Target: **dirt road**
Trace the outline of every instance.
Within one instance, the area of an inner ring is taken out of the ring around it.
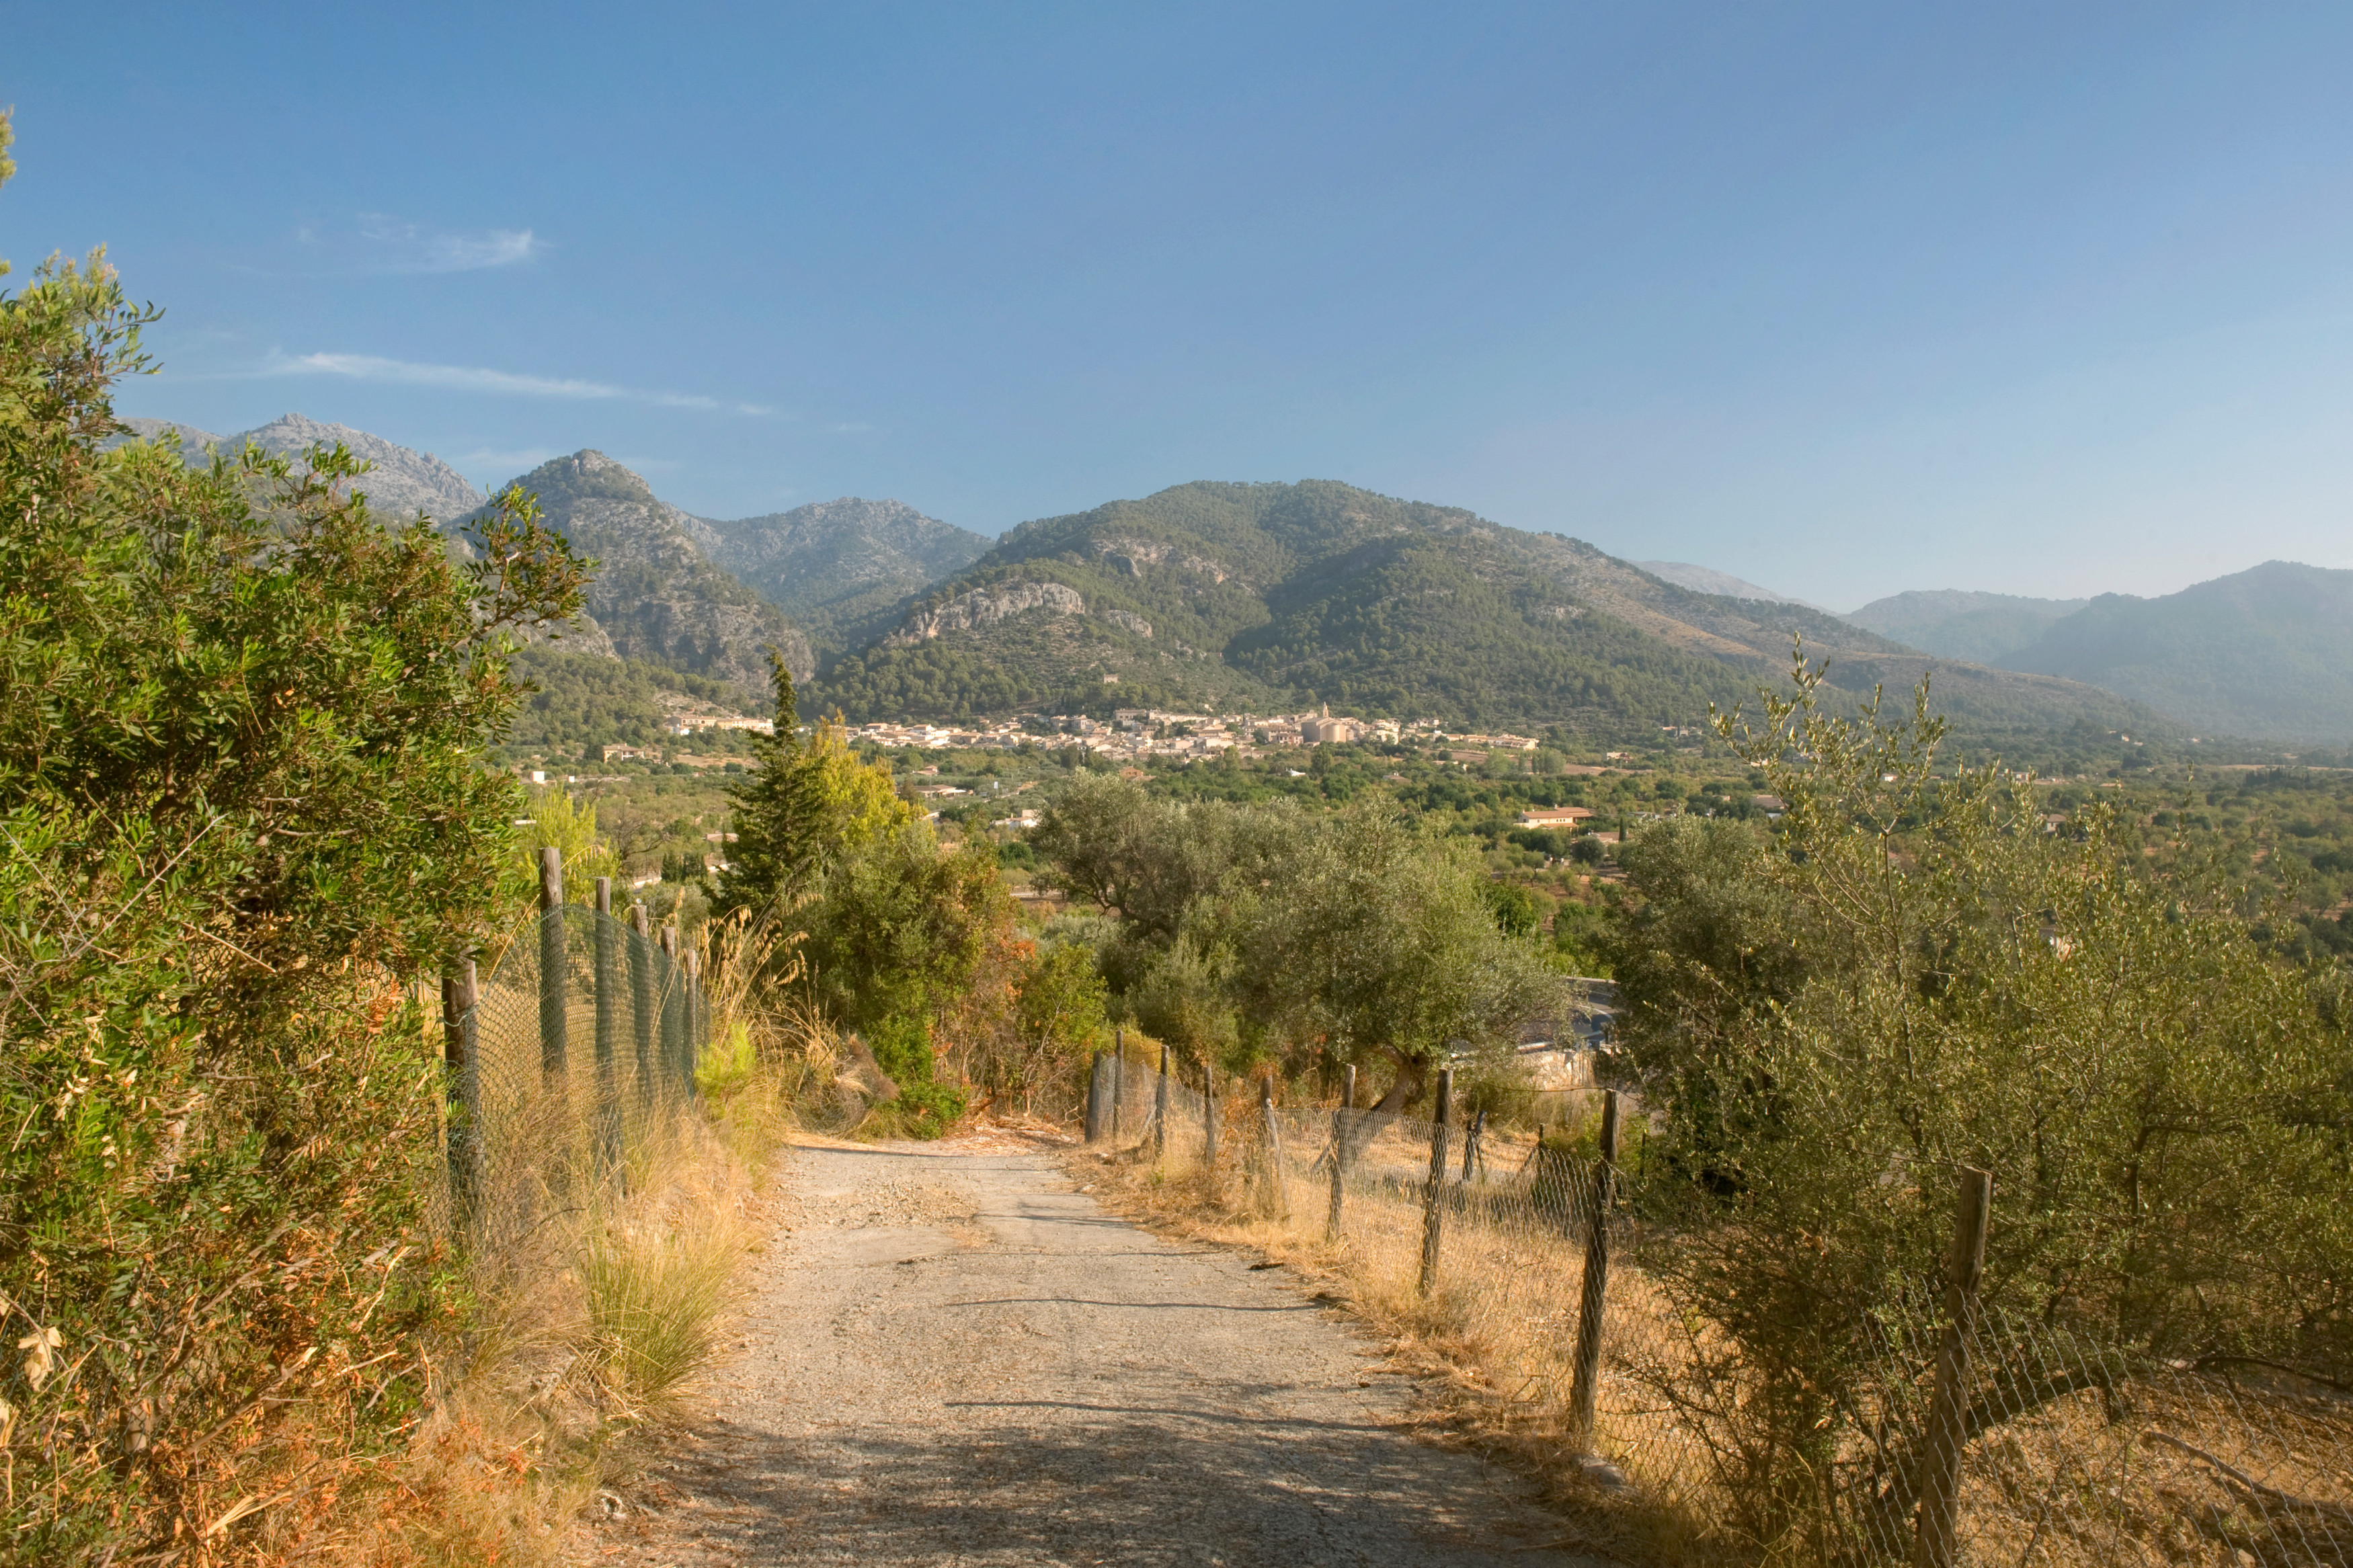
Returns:
[[[794,1150],[744,1329],[686,1436],[615,1499],[620,1517],[596,1528],[592,1561],[695,1568],[706,1564],[1351,1564],[1555,1568],[1595,1563],[1556,1549],[1567,1529],[1527,1502],[1517,1481],[1468,1456],[1425,1445],[1402,1429],[1412,1394],[1364,1340],[1282,1270],[1252,1269],[1247,1258],[1157,1238],[1103,1212],[1046,1151],[997,1136],[949,1145]]]

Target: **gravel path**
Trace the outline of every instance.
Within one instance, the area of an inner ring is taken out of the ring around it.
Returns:
[[[639,1480],[606,1500],[619,1510],[587,1543],[590,1560],[693,1568],[708,1564],[1153,1564],[1604,1567],[1556,1548],[1568,1528],[1528,1502],[1516,1479],[1409,1435],[1410,1386],[1384,1369],[1375,1349],[1280,1269],[1253,1269],[1245,1257],[1160,1239],[1100,1210],[1043,1148],[1004,1135],[940,1145],[795,1149],[738,1343],[686,1431]]]

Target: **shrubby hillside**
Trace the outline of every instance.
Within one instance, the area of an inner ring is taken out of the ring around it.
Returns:
[[[1786,663],[1792,636],[1831,656],[1832,681],[1849,691],[1912,685],[1931,661],[1915,651],[1802,605],[1724,598],[1675,586],[1577,541],[1503,528],[1463,510],[1402,500],[1328,480],[1290,484],[1194,483],[1016,528],[970,567],[908,604],[898,627],[828,669],[818,694],[855,718],[960,715],[1058,699],[1095,708],[1154,703],[1265,708],[1326,701],[1356,711],[1523,726],[1566,725],[1594,739],[1695,723]],[[1974,731],[2092,724],[2162,731],[2158,715],[2082,684],[1965,667],[1939,672],[1938,704]]]

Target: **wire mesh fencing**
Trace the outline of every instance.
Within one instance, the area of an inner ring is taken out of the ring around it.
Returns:
[[[1723,1538],[1773,1542],[1784,1557],[1846,1564],[2208,1564],[2353,1568],[2353,1391],[2273,1368],[2198,1369],[2131,1354],[2052,1323],[1975,1309],[1973,1294],[1929,1286],[1853,1328],[1863,1352],[1847,1386],[1824,1394],[1822,1419],[1796,1433],[1733,1342],[1679,1298],[1672,1285],[1695,1237],[1647,1214],[1642,1171],[1620,1168],[1611,1096],[1602,1089],[1570,1096],[1566,1121],[1539,1129],[1456,1113],[1437,1121],[1337,1107],[1278,1107],[1262,1082],[1209,1098],[1203,1081],[1121,1055],[1099,1058],[1091,1080],[1089,1134],[1155,1164],[1164,1179],[1198,1179],[1219,1205],[1308,1246],[1328,1247],[1360,1300],[1391,1321],[1441,1334],[1483,1373],[1495,1422],[1569,1456],[1602,1485],[1641,1494]]]
[[[470,962],[444,978],[443,1032],[448,1101],[445,1143],[451,1221],[480,1250],[515,1249],[552,1215],[582,1210],[602,1191],[621,1194],[644,1184],[648,1161],[670,1143],[696,1095],[695,1070],[709,1025],[696,953],[681,951],[674,927],[655,932],[640,906],[626,921],[602,910],[562,903],[558,897],[513,934],[486,977]]]

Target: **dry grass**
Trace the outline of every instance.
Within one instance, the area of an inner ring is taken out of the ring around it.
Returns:
[[[590,1068],[576,1062],[569,1082],[550,1086],[538,1070],[534,996],[525,987],[483,988],[481,1196],[463,1230],[465,1317],[453,1329],[435,1401],[405,1451],[385,1458],[346,1511],[354,1523],[316,1556],[377,1568],[487,1563],[529,1566],[555,1562],[569,1521],[592,1506],[602,1485],[679,1406],[713,1357],[733,1303],[761,1181],[792,1129],[795,1089],[832,1078],[792,1018],[763,1005],[776,948],[739,924],[716,926],[702,936],[711,1037],[697,1068],[698,1101],[675,1086],[625,1084],[602,1102]],[[570,1032],[575,1042],[594,1038],[594,1006],[575,1001]],[[599,1156],[617,1142],[618,1161]]]

